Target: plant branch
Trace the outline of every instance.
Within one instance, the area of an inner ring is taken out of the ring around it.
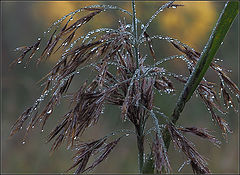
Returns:
[[[224,39],[232,24],[239,11],[238,6],[238,1],[231,1],[233,2],[228,1],[225,5],[225,6],[221,13],[219,18],[205,47],[202,52],[198,62],[194,70],[190,76],[181,94],[180,95],[173,113],[172,116],[172,123],[176,124],[180,116],[180,115],[184,108],[186,103],[188,102],[191,97],[201,81],[210,65],[216,53]],[[169,133],[167,129],[163,132],[163,137],[165,144],[166,148],[168,149],[170,144],[171,138]],[[147,168],[153,168],[151,169],[144,169],[144,172],[154,172],[154,167],[148,164],[152,164],[148,162],[147,162],[145,166]]]

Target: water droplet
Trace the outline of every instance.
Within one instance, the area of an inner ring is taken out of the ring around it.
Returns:
[[[68,145],[67,149],[68,151],[71,147],[71,145]]]
[[[52,110],[50,109],[51,110],[47,111],[47,114],[51,114]]]

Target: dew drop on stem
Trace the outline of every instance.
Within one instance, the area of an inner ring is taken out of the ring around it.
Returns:
[[[52,110],[50,109],[51,110],[47,111],[47,114],[51,114]]]

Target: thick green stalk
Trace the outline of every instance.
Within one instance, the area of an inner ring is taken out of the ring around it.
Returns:
[[[172,116],[172,122],[175,124],[178,120],[180,115],[183,110],[185,105],[189,100],[198,86],[204,76],[212,61],[216,53],[224,39],[231,26],[233,22],[233,21],[239,12],[238,1],[231,1],[226,3],[224,8],[221,13],[219,18],[205,47],[202,52],[198,62],[194,70],[190,76],[181,94],[180,95],[173,113]],[[170,144],[171,138],[169,133],[167,129],[163,132],[163,136],[166,148],[168,149]],[[154,169],[151,162],[147,162],[144,166],[144,172],[153,173]]]
[[[186,103],[191,97],[201,81],[203,79],[204,75],[209,67],[216,53],[224,39],[233,21],[237,15],[239,10],[238,7],[238,2],[236,1],[234,2],[227,2],[220,16],[204,49],[203,50],[199,60],[195,68],[187,82],[179,98],[173,113],[172,116],[172,123],[176,123]]]

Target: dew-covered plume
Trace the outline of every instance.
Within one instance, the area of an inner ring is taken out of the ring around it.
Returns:
[[[26,134],[22,143],[26,144],[27,133],[39,125],[43,132],[45,125],[65,96],[68,96],[69,107],[67,111],[59,117],[59,121],[48,135],[47,142],[52,142],[51,152],[57,150],[63,143],[67,143],[67,148],[76,151],[73,164],[68,171],[75,169],[76,174],[90,171],[105,160],[113,150],[117,148],[117,144],[131,138],[128,134],[133,134],[137,139],[137,147],[139,151],[139,171],[142,172],[145,160],[144,154],[149,154],[153,157],[155,171],[159,173],[172,173],[171,161],[168,157],[168,147],[165,143],[163,132],[168,131],[176,148],[182,151],[186,158],[186,162],[179,168],[179,172],[184,165],[191,165],[194,173],[210,173],[206,160],[196,149],[193,144],[183,133],[189,133],[207,140],[218,146],[222,143],[205,128],[189,127],[178,127],[172,123],[170,116],[161,112],[161,106],[154,101],[158,95],[163,93],[170,96],[178,90],[176,84],[185,84],[196,66],[201,54],[193,48],[175,38],[158,34],[152,35],[149,27],[154,19],[165,10],[170,12],[179,8],[184,8],[182,4],[170,1],[159,7],[153,14],[146,23],[138,19],[134,1],[132,2],[133,12],[129,12],[117,6],[109,5],[93,5],[81,8],[64,16],[52,24],[32,45],[19,47],[14,50],[20,52],[19,57],[12,62],[11,66],[18,64],[28,64],[31,60],[39,64],[50,59],[56,54],[61,54],[56,63],[41,81],[43,87],[43,91],[33,104],[23,112],[12,127],[10,135],[14,135],[23,128],[26,122]],[[208,81],[206,77],[201,81],[195,93],[200,97],[209,112],[212,119],[218,125],[225,135],[232,132],[226,121],[222,116],[226,115],[231,107],[236,111],[240,93],[239,88],[230,78],[229,71],[218,64],[219,59],[215,57],[215,61],[211,63],[211,70],[219,77],[219,81],[213,82]],[[132,124],[134,131],[124,129],[112,133],[99,139],[82,143],[81,136],[86,130],[98,124],[100,117],[104,118],[105,109],[111,105],[117,106],[121,113],[120,117],[123,123],[128,122]],[[106,12],[110,13],[113,9],[119,11],[124,15],[119,18],[118,27],[106,26],[102,28],[98,28],[79,34],[82,27],[98,18],[101,14]],[[160,40],[168,46],[180,51],[179,55],[172,54],[166,57],[156,54],[154,44]],[[175,65],[175,60],[182,60],[186,65],[186,75],[169,71],[164,63],[168,62]],[[93,74],[73,91],[68,91],[76,76],[81,76],[84,70],[91,70]],[[79,18],[75,15],[83,12],[87,12],[85,16]],[[148,139],[150,153],[145,147]],[[147,122],[151,121],[151,128],[147,128]],[[41,50],[39,58],[34,56]],[[150,52],[144,52],[145,48]]]

